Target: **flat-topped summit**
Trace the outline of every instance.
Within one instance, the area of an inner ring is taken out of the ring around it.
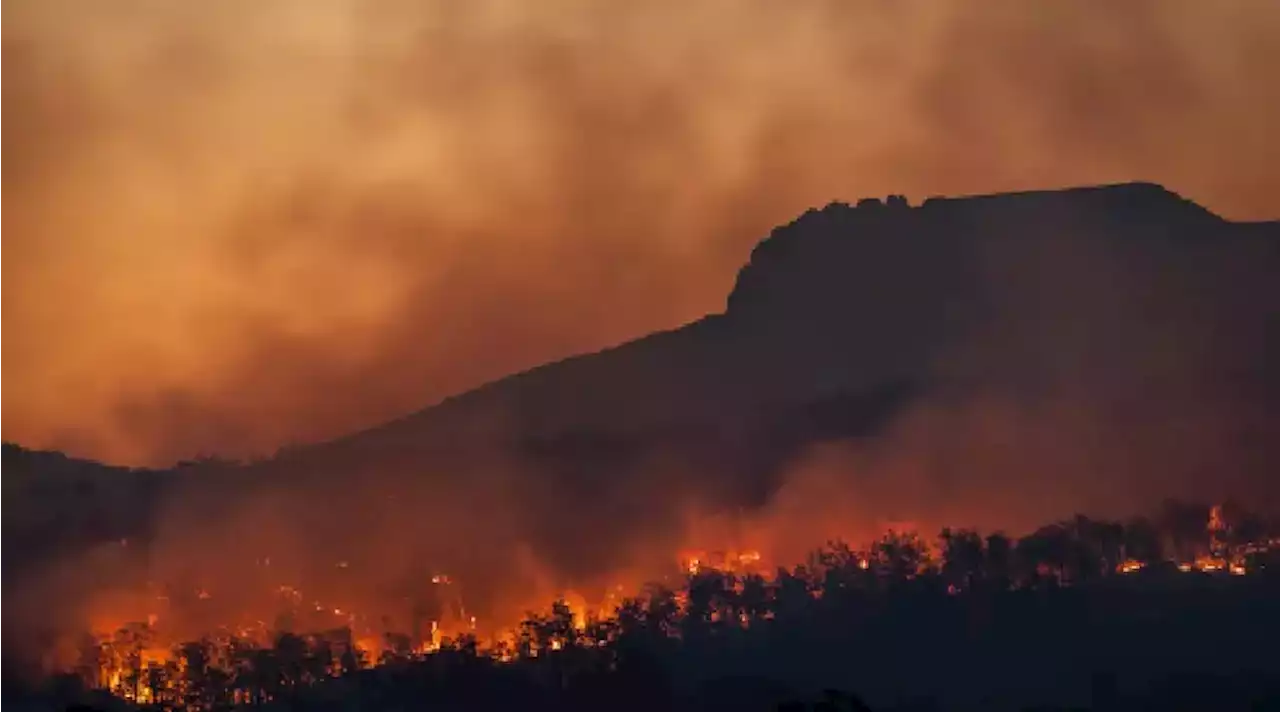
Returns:
[[[929,250],[947,249],[937,244],[939,240],[964,241],[985,234],[1056,230],[1062,232],[1073,230],[1078,234],[1125,231],[1131,239],[1143,235],[1173,236],[1201,232],[1225,223],[1218,215],[1156,183],[1133,182],[1107,185],[952,197],[931,196],[914,207],[905,195],[890,195],[883,199],[870,197],[853,203],[833,202],[820,209],[810,209],[792,221],[775,229],[754,248],[727,301],[730,312],[761,301],[767,291],[797,287],[774,272],[787,272],[811,280],[809,260],[861,272],[867,261],[877,262],[904,244],[885,245],[883,241],[929,240],[922,248]]]
[[[777,228],[757,245],[740,273],[724,314],[713,314],[676,330],[652,334],[601,352],[576,356],[496,381],[375,430],[332,443],[340,451],[453,448],[470,441],[518,443],[589,431],[634,438],[647,433],[731,427],[781,403],[803,403],[837,394],[875,392],[889,384],[933,379],[948,352],[988,331],[1015,311],[1046,310],[1040,317],[1018,313],[1019,330],[1024,320],[1070,319],[1074,338],[1092,338],[1116,309],[1124,311],[1156,290],[1177,301],[1187,294],[1210,292],[1186,317],[1171,312],[1160,317],[1218,329],[1202,319],[1216,308],[1253,313],[1277,293],[1260,281],[1262,265],[1280,266],[1276,223],[1235,224],[1154,183],[1125,184],[961,197],[930,197],[915,207],[903,196],[828,204]],[[1235,298],[1243,284],[1261,291],[1253,301]],[[1102,312],[1094,324],[1077,322],[1093,311]]]
[[[809,220],[835,216],[850,218],[892,217],[905,215],[907,210],[944,211],[961,211],[972,208],[997,209],[1011,212],[1064,210],[1102,215],[1141,217],[1150,220],[1187,218],[1192,214],[1221,220],[1209,210],[1157,183],[1145,182],[1120,183],[1066,188],[952,196],[933,195],[914,205],[906,195],[892,194],[885,197],[864,197],[852,203],[833,201],[822,208],[811,208],[789,224],[777,228],[774,233],[784,232]]]

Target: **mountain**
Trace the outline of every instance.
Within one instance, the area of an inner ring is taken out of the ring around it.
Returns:
[[[901,195],[812,209],[760,241],[741,271],[723,312],[599,352],[577,356],[498,380],[377,428],[285,453],[260,467],[256,480],[303,476],[321,500],[340,503],[348,512],[383,511],[387,503],[351,497],[353,477],[375,491],[405,492],[424,486],[443,500],[482,509],[492,496],[519,503],[517,515],[494,515],[547,557],[572,549],[567,565],[592,566],[581,545],[582,517],[591,517],[603,553],[681,501],[701,509],[755,508],[770,498],[797,457],[823,441],[873,441],[927,407],[959,409],[966,432],[976,428],[966,404],[996,400],[1036,414],[1045,427],[1018,439],[1060,440],[1074,452],[1060,456],[1047,445],[1011,461],[941,462],[956,488],[979,467],[1037,468],[1049,479],[1139,471],[1127,488],[1184,491],[1192,480],[1249,490],[1273,471],[1280,454],[1270,445],[1280,426],[1280,222],[1232,223],[1156,184],[1132,184],[928,200],[913,208]],[[1084,412],[1090,424],[1066,423],[1060,412]],[[961,447],[946,445],[944,460],[966,458]],[[1089,430],[1132,433],[1132,443]],[[1071,467],[1096,467],[1098,474],[1067,471]],[[468,482],[463,496],[449,482]],[[1209,477],[1195,468],[1224,470]]]
[[[88,545],[145,534],[150,517],[159,505],[159,472],[104,465],[95,461],[68,457],[60,453],[29,450],[10,443],[3,443],[3,557],[5,574],[18,573],[55,555],[79,551]]]
[[[1234,430],[1204,446],[1206,461],[1229,463],[1246,485],[1280,460],[1273,442],[1280,402],[1280,222],[1232,223],[1156,184],[1131,184],[926,200],[914,207],[902,196],[826,205],[776,229],[753,250],[721,312],[596,353],[576,356],[498,380],[387,424],[329,442],[286,450],[270,460],[224,471],[215,479],[181,478],[194,501],[211,502],[239,488],[288,491],[273,500],[272,516],[320,532],[340,510],[356,529],[376,527],[388,507],[405,506],[425,486],[453,508],[483,508],[490,497],[522,503],[512,529],[539,551],[557,552],[579,542],[582,528],[565,523],[565,512],[586,512],[602,523],[600,548],[652,516],[650,503],[675,497],[729,510],[767,502],[788,465],[815,443],[876,438],[921,409],[997,399],[1058,414],[1067,405],[1105,415],[1104,429],[1162,434],[1184,426],[1195,441],[1203,418],[1212,428],[1241,414],[1239,444]],[[1153,470],[1157,458],[1135,443],[1131,466]],[[216,519],[233,515],[211,503],[203,515]]]
[[[743,433],[800,417],[832,418],[848,423],[847,435],[869,431],[903,398],[935,381],[973,376],[939,361],[963,351],[967,342],[992,337],[993,326],[1026,328],[1022,322],[1056,318],[1073,331],[1061,340],[1113,337],[1114,323],[1081,324],[1077,313],[1133,308],[1132,328],[1147,336],[1143,322],[1158,319],[1182,332],[1146,340],[1143,353],[1104,353],[1105,358],[1158,361],[1160,349],[1202,336],[1248,342],[1219,366],[1255,377],[1258,364],[1277,363],[1277,287],[1272,277],[1280,273],[1280,222],[1231,223],[1155,184],[1134,183],[1062,190],[932,199],[912,208],[901,195],[812,209],[760,242],[740,272],[726,309],[674,330],[649,335],[597,353],[577,356],[501,379],[380,427],[288,454],[283,460],[320,468],[479,448],[581,449],[690,434]]]

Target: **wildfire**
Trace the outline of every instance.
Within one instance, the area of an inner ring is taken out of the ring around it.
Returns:
[[[1227,565],[1223,559],[1215,557],[1198,557],[1193,567],[1203,572],[1214,572],[1223,570]]]
[[[758,550],[746,550],[744,551],[729,551],[707,552],[703,551],[685,552],[680,555],[681,569],[690,576],[697,576],[702,570],[712,569],[728,573],[749,573],[756,572],[761,569],[762,556]]]
[[[509,625],[497,620],[489,621],[482,639],[476,615],[468,613],[452,576],[437,571],[423,580],[422,591],[433,593],[442,604],[420,633],[415,622],[413,635],[393,633],[351,600],[325,600],[323,596],[308,595],[294,583],[281,583],[268,589],[279,607],[312,616],[303,623],[317,630],[338,631],[332,660],[324,669],[334,677],[353,667],[374,666],[388,654],[427,656],[443,650],[453,641],[468,639],[498,660],[511,660],[521,655],[537,655],[528,643],[530,632],[512,619]],[[159,607],[145,614],[145,624],[94,626],[101,633],[89,679],[123,698],[143,704],[161,702],[156,695],[181,700],[181,691],[173,688],[194,652],[176,646],[178,632],[169,629],[173,600],[212,601],[218,591],[202,587],[183,594],[148,583],[152,605]],[[543,650],[559,650],[574,645],[598,645],[603,641],[594,639],[614,619],[626,594],[639,588],[616,583],[596,598],[574,590],[561,591],[549,621],[560,626],[554,636],[541,638]],[[715,551],[687,550],[676,556],[678,576],[697,577],[710,572],[725,574],[727,584],[741,594],[748,576],[771,582],[775,580],[760,551],[753,549]],[[1176,564],[1177,571],[1240,576],[1249,574],[1248,557],[1280,546],[1280,540],[1263,541],[1231,548],[1219,538],[1228,530],[1219,507],[1213,509],[1207,531],[1212,532],[1210,553]],[[248,644],[269,647],[280,631],[262,620],[251,619],[219,627],[217,634],[206,638],[214,647],[207,653],[233,669],[237,650]],[[827,557],[810,561],[809,567],[853,566],[862,571],[893,571],[891,548],[876,545],[868,553],[837,547]],[[906,578],[940,572],[938,553],[913,534],[906,539],[921,557],[914,565],[900,570]],[[710,619],[750,626],[750,616],[740,611],[709,611]],[[1112,569],[1118,574],[1134,574],[1150,567],[1150,562],[1126,557]],[[675,585],[670,596],[677,611],[689,607],[688,591]],[[948,583],[946,591],[959,596],[967,586]],[[347,569],[351,564],[342,560],[336,567]],[[1041,563],[1041,574],[1053,573]]]
[[[1119,564],[1116,569],[1118,573],[1126,574],[1138,571],[1145,567],[1145,563],[1141,561],[1132,559],[1128,559]]]

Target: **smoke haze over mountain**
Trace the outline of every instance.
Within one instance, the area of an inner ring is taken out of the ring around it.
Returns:
[[[983,5],[955,2],[382,3],[351,0],[193,3],[30,0],[7,3],[4,34],[6,245],[4,281],[6,439],[124,462],[163,463],[201,451],[243,456],[363,428],[504,374],[719,311],[747,252],[771,227],[817,202],[896,192],[918,197],[1145,178],[1157,180],[1233,219],[1275,218],[1280,97],[1273,75],[1280,62],[1280,10],[1264,2],[1071,2]],[[1054,268],[1064,284],[1097,272],[1097,260],[1060,260]],[[1062,370],[1055,375],[1076,390],[1103,382]],[[989,358],[961,343],[954,360]],[[1110,332],[1143,342],[1117,317]]]

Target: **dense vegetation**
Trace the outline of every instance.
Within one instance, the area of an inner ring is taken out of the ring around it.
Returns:
[[[1037,702],[1105,709],[1252,709],[1279,702],[1280,660],[1273,641],[1280,640],[1280,533],[1275,524],[1238,510],[1167,503],[1160,517],[1117,523],[1080,517],[1045,527],[1020,540],[968,531],[944,531],[934,546],[912,534],[890,533],[860,551],[832,541],[802,565],[766,574],[701,564],[675,589],[655,585],[621,605],[612,617],[585,619],[562,601],[527,619],[509,641],[491,646],[466,635],[427,649],[407,635],[388,633],[379,652],[360,650],[347,629],[309,634],[278,632],[269,646],[233,638],[209,638],[180,645],[163,661],[148,661],[146,625],[130,626],[109,640],[86,644],[81,668],[32,686],[6,681],[4,698],[16,709],[50,709],[78,702],[106,708],[376,710],[439,709],[766,709],[811,704],[834,709],[1022,709]]]

